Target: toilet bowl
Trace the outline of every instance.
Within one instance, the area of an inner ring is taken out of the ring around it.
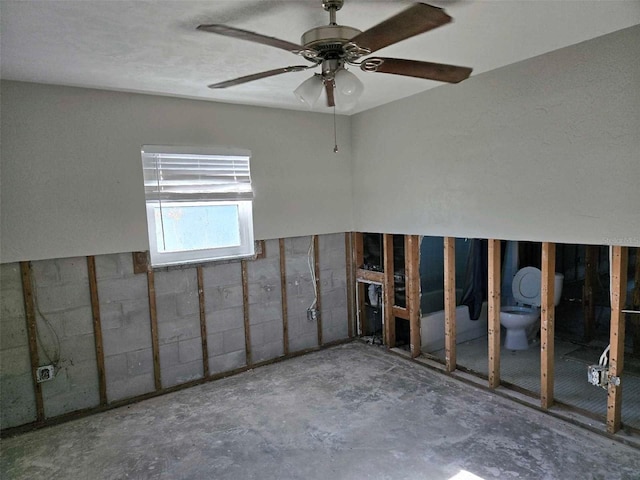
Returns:
[[[502,306],[500,314],[500,322],[506,330],[506,335],[504,345],[507,350],[527,350],[529,345],[527,332],[540,318],[541,271],[534,267],[524,267],[517,272],[512,281],[512,292],[517,304],[513,306]],[[560,301],[564,276],[556,272],[554,286],[554,305],[558,305]]]

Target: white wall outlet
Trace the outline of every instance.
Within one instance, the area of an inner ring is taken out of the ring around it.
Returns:
[[[53,365],[49,365],[45,366],[41,366],[36,369],[36,378],[38,383],[39,383],[51,380],[54,378],[54,369]]]

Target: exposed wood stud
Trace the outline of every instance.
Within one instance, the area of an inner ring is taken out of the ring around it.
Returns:
[[[146,273],[149,267],[148,252],[144,251],[145,252],[132,252],[133,268],[134,274],[141,274]]]
[[[542,247],[541,266],[541,338],[540,346],[541,362],[541,408],[548,409],[553,405],[554,399],[554,383],[555,375],[554,352],[555,312],[554,300],[555,284],[555,274],[556,244],[543,241]]]
[[[410,350],[412,359],[418,357],[421,353],[420,314],[420,289],[419,266],[419,236],[415,235],[405,235],[405,268],[406,280],[407,302],[407,309],[409,314],[410,330]]]
[[[640,310],[640,246],[636,250],[634,282],[634,287],[632,291],[632,297],[631,302],[633,310]],[[628,319],[632,328],[632,343],[633,347],[632,354],[637,357],[640,357],[640,315],[629,315]]]
[[[355,316],[354,314],[355,296],[354,290],[355,286],[354,268],[353,241],[353,232],[345,232],[345,251],[346,273],[347,299],[347,321],[348,337],[353,338],[353,324]]]
[[[407,309],[406,308],[394,305],[392,308],[393,308],[393,316],[396,317],[406,320],[409,320],[409,314]],[[394,334],[395,332],[395,323],[394,325]],[[392,300],[393,302],[393,297]]]
[[[200,329],[202,350],[203,370],[203,375],[206,379],[209,375],[208,342],[207,333],[205,299],[204,287],[203,270],[202,266],[196,266],[198,290],[199,305],[200,323]]]
[[[247,366],[253,366],[251,344],[250,324],[249,307],[249,295],[247,261],[242,259],[241,264],[241,273],[243,297],[243,315],[244,319],[245,341],[246,362]]]
[[[384,283],[384,274],[385,273],[371,270],[357,269],[357,278],[371,282],[382,284]]]
[[[597,282],[597,276],[598,246],[586,246],[585,259],[585,279],[583,289],[584,334],[584,338],[587,342],[593,339],[595,331],[595,313],[594,288]]]
[[[39,366],[39,360],[37,342],[37,330],[34,300],[32,286],[31,264],[28,260],[20,263],[24,305],[26,321],[32,378],[34,388],[36,407],[36,422],[42,422],[45,418],[44,405],[41,384],[37,382],[37,375],[36,370]]]
[[[257,240],[254,242],[255,254],[254,260],[265,259],[267,254],[266,249],[266,244],[265,240]]]
[[[103,341],[102,334],[100,310],[95,260],[95,256],[87,256],[87,263],[92,313],[93,321],[94,337],[98,375],[100,405],[107,405],[107,393]]]
[[[317,311],[317,335],[318,345],[322,346],[323,342],[322,321],[321,289],[319,246],[319,235],[313,235],[313,246],[314,262],[315,282],[316,302],[315,307]]]
[[[281,283],[281,299],[282,309],[283,331],[283,349],[284,355],[288,355],[289,353],[288,319],[287,292],[286,269],[286,265],[285,242],[284,238],[280,238],[279,243],[280,277]]]
[[[444,237],[444,291],[445,325],[445,367],[447,372],[452,372],[456,367],[456,296],[455,273],[455,237]]]
[[[627,247],[614,246],[612,255],[611,278],[611,310],[610,333],[609,372],[610,377],[618,377],[622,381],[624,353],[625,329],[625,314],[620,311],[625,307],[627,287],[627,273],[628,251]],[[621,422],[622,382],[617,386],[610,382],[608,387],[607,404],[607,431],[612,434],[620,430]]]
[[[356,335],[363,335],[365,331],[365,287],[361,282],[357,282],[356,289],[356,296],[357,300],[356,305],[356,317],[358,324],[356,328]],[[354,259],[358,278],[365,278],[360,276],[361,272],[366,271],[362,269],[364,262],[364,252],[363,233],[357,232],[354,235]],[[379,278],[379,283],[383,282],[383,278]]]
[[[384,320],[385,324],[384,333],[385,337],[384,342],[388,349],[396,346],[396,331],[395,326],[394,303],[395,298],[394,271],[393,238],[393,234],[383,234],[383,264],[384,277],[383,290],[384,312]]]
[[[148,296],[151,328],[152,346],[152,350],[154,370],[154,382],[156,391],[161,390],[162,389],[160,365],[158,332],[156,300],[154,271],[152,269],[148,269],[147,273],[148,287]]]
[[[489,381],[489,388],[497,388],[500,383],[500,319],[501,295],[500,291],[501,279],[501,240],[489,239],[488,242],[488,321]]]

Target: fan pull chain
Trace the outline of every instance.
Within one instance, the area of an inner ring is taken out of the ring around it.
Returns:
[[[338,153],[337,137],[336,120],[336,113],[335,104],[333,107],[333,116],[334,136],[334,147],[333,151],[334,153]]]

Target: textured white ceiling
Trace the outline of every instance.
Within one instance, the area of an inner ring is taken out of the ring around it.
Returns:
[[[299,43],[302,32],[328,22],[328,14],[321,8],[321,0],[276,1],[268,0],[203,1],[83,0],[1,1],[1,72],[4,79],[149,93],[291,109],[303,109],[291,93],[312,71],[289,73],[222,90],[210,90],[205,85],[241,76],[305,62],[301,58],[281,50],[194,30],[200,23],[222,23]],[[469,66],[474,69],[474,75],[640,23],[640,1],[632,0],[487,0],[481,1],[441,0],[430,3],[443,8],[455,19],[453,23],[385,48],[375,54]],[[365,92],[352,114],[441,85],[437,82],[354,70],[365,85]],[[411,2],[403,1],[345,0],[345,6],[338,13],[338,23],[365,30],[407,7]],[[315,111],[330,112],[322,101]]]

